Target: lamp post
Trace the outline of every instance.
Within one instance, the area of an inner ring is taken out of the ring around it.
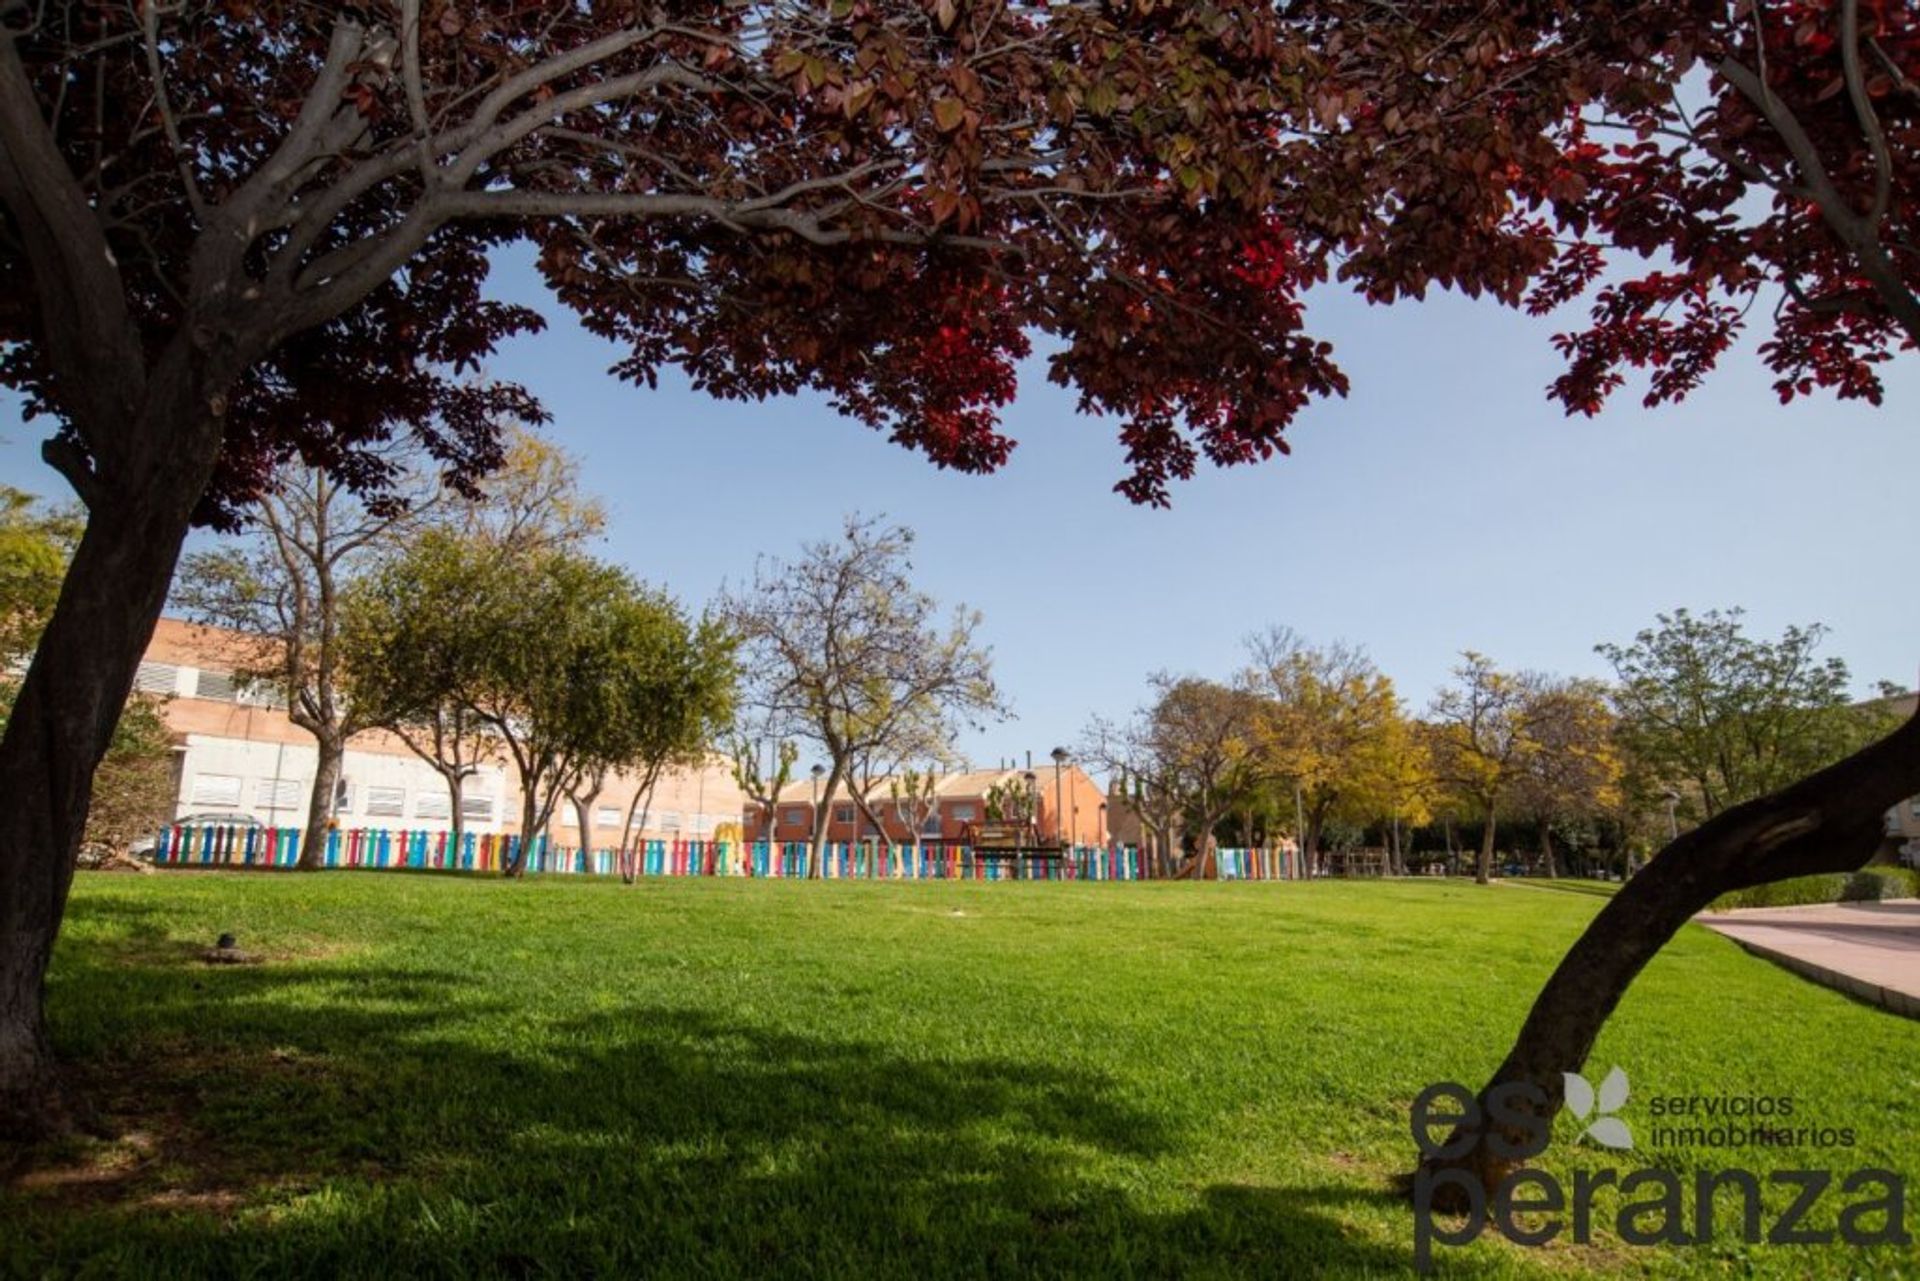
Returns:
[[[816,763],[811,767],[810,816],[813,821],[814,837],[810,844],[808,875],[812,875],[818,862],[825,839],[827,830],[819,806],[819,787],[821,778],[827,772],[822,765]]]
[[[1057,747],[1050,752],[1055,766],[1056,796],[1055,843],[1059,844],[1059,836],[1068,833],[1063,826],[1066,814],[1063,796],[1063,767],[1069,755],[1064,747]]]
[[[1677,804],[1680,797],[1677,791],[1669,790],[1663,795],[1667,804],[1670,832],[1670,840],[1678,840],[1677,813]]]
[[[1022,841],[1023,847],[1029,838],[1037,845],[1038,836],[1037,780],[1034,772],[1030,768],[1022,776],[1027,788],[1028,798],[1028,811],[1025,826],[1029,832],[1023,835]],[[1025,867],[1026,855],[1023,849],[1016,863],[1016,880]]]

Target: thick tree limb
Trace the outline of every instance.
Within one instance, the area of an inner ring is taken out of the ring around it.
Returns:
[[[1548,1100],[1543,1115],[1549,1121],[1562,1107],[1562,1074],[1581,1070],[1601,1029],[1641,970],[1693,916],[1726,892],[1800,876],[1851,871],[1867,863],[1884,839],[1884,812],[1920,790],[1920,712],[1891,735],[1836,764],[1775,793],[1725,811],[1667,846],[1603,908],[1562,960],[1536,1000],[1509,1054],[1481,1093],[1482,1103],[1495,1086],[1531,1082]],[[1492,1154],[1486,1129],[1463,1158],[1429,1164],[1473,1170],[1490,1189],[1519,1162]],[[1522,1137],[1514,1127],[1497,1131],[1512,1140]]]
[[[1742,94],[1779,134],[1827,226],[1850,252],[1882,304],[1916,344],[1920,344],[1920,299],[1908,288],[1880,238],[1879,227],[1851,209],[1831,179],[1814,144],[1790,109],[1768,90],[1752,70],[1730,57],[1717,64],[1716,71]]]
[[[87,372],[67,388],[73,399],[74,426],[98,458],[107,455],[112,427],[134,416],[142,381],[142,351],[127,307],[124,281],[95,211],[64,160],[42,115],[13,36],[0,34],[0,195],[27,244],[36,280],[36,298],[57,363]]]

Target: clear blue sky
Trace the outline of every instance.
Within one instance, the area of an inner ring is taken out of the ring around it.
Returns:
[[[1328,289],[1311,298],[1310,324],[1335,347],[1354,384],[1350,398],[1309,408],[1292,434],[1294,455],[1250,468],[1206,471],[1175,492],[1172,511],[1135,510],[1110,490],[1124,469],[1114,422],[1076,416],[1071,397],[1028,368],[1006,426],[1020,444],[1006,470],[986,478],[943,473],[810,398],[742,405],[708,400],[669,375],[657,393],[623,386],[604,372],[616,353],[546,301],[523,256],[508,256],[495,276],[503,295],[542,305],[553,327],[502,351],[490,371],[528,383],[557,418],[550,434],[576,455],[612,517],[603,553],[696,605],[750,574],[757,553],[790,554],[804,540],[832,532],[846,511],[887,512],[918,531],[917,565],[927,591],[979,608],[1017,719],[961,744],[979,762],[1074,742],[1092,713],[1123,714],[1138,703],[1149,671],[1228,675],[1253,629],[1282,622],[1313,638],[1361,642],[1416,706],[1424,704],[1463,648],[1478,648],[1508,666],[1604,675],[1594,643],[1628,638],[1665,608],[1745,605],[1758,632],[1823,621],[1862,689],[1881,677],[1912,684],[1920,664],[1920,356],[1908,355],[1890,371],[1888,403],[1879,410],[1818,399],[1780,406],[1751,351],[1736,357],[1687,405],[1647,413],[1626,393],[1598,420],[1566,420],[1543,395],[1558,366],[1547,339],[1578,316],[1543,322],[1457,298],[1382,310]],[[21,426],[11,402],[0,408],[0,481],[64,497],[60,480],[37,461],[38,424]]]

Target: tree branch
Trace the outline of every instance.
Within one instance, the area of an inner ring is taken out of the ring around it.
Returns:
[[[159,4],[152,0],[141,5],[146,62],[153,89],[155,104],[166,137],[173,152],[189,206],[198,221],[204,226],[206,219],[206,206],[192,168],[189,154],[183,143],[167,89],[159,51],[158,23],[159,19]]]
[[[1854,258],[1886,310],[1916,344],[1920,344],[1920,299],[1909,289],[1879,238],[1878,227],[1851,210],[1822,164],[1817,148],[1792,112],[1745,66],[1729,56],[1716,65],[1716,72],[1748,99],[1780,136],[1829,229]]]
[[[26,243],[36,279],[35,295],[56,366],[79,371],[79,377],[60,381],[82,404],[72,406],[75,428],[100,459],[111,431],[133,417],[145,371],[144,354],[129,313],[119,267],[96,214],[63,159],[43,117],[11,32],[0,36],[0,196]],[[72,482],[75,470],[54,462]]]

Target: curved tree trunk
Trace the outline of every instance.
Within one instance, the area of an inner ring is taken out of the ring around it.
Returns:
[[[59,1131],[71,1123],[57,1081],[43,1013],[44,977],[64,911],[91,798],[93,771],[108,745],[164,602],[197,498],[203,491],[219,446],[218,424],[201,420],[187,387],[173,389],[187,408],[170,422],[143,421],[128,427],[163,453],[125,471],[138,478],[92,495],[88,525],[74,555],[57,604],[15,699],[0,745],[0,974],[0,1137],[29,1138]]]
[[[316,736],[317,752],[316,772],[310,794],[308,814],[296,866],[297,870],[313,871],[325,868],[326,849],[333,813],[335,795],[343,767],[344,741],[336,738],[323,738]]]
[[[824,794],[815,803],[813,816],[814,826],[810,848],[806,879],[821,879],[824,874],[824,862],[830,818],[833,806],[833,799],[842,777],[841,766],[836,762],[828,776]]]
[[[1635,977],[1682,925],[1724,893],[1794,877],[1856,870],[1872,858],[1883,840],[1885,811],[1920,791],[1920,713],[1892,735],[1833,766],[1776,793],[1723,812],[1664,848],[1607,903],[1560,963],[1540,993],[1506,1059],[1480,1093],[1483,1114],[1490,1090],[1508,1083],[1530,1083],[1541,1091],[1546,1103],[1531,1114],[1550,1121],[1562,1105],[1563,1074],[1581,1070],[1600,1031]],[[1492,1128],[1479,1132],[1462,1157],[1425,1163],[1431,1168],[1465,1169],[1475,1173],[1489,1191],[1519,1163],[1493,1154],[1486,1143]],[[1521,1127],[1502,1127],[1497,1132],[1518,1140]]]
[[[521,823],[521,837],[514,857],[503,869],[503,875],[512,879],[524,879],[533,844],[538,834],[538,829],[543,826],[538,799],[538,779],[528,780],[523,778],[523,789]]]
[[[1487,812],[1482,834],[1482,839],[1476,866],[1476,884],[1490,884],[1496,843],[1496,815],[1490,806]]]

